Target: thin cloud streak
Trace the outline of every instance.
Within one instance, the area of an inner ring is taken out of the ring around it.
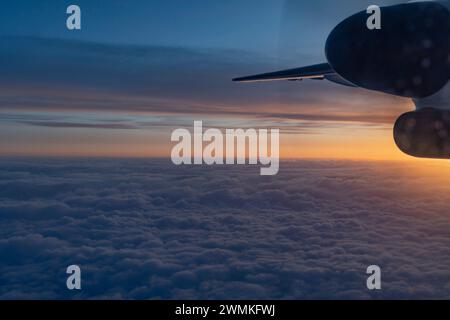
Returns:
[[[108,45],[87,42],[34,38],[6,37],[0,46],[0,65],[5,71],[0,81],[0,111],[27,111],[85,112],[146,113],[156,115],[194,115],[227,116],[251,119],[350,122],[381,124],[391,124],[399,114],[411,107],[410,103],[404,100],[363,90],[345,88],[329,83],[305,82],[301,84],[284,83],[247,85],[233,83],[229,80],[236,75],[278,68],[268,59],[248,53],[229,50],[199,50],[180,48]]]

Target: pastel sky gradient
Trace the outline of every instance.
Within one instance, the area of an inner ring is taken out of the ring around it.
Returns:
[[[368,6],[370,1],[347,0],[335,6],[333,1],[320,0],[312,2],[255,0],[239,1],[146,1],[136,0],[128,2],[112,0],[44,1],[19,1],[8,1],[0,13],[0,155],[156,157],[170,156],[170,132],[179,127],[192,128],[194,120],[203,120],[205,127],[234,128],[281,128],[281,156],[287,158],[411,159],[397,149],[392,138],[393,123],[399,115],[413,108],[411,101],[364,90],[347,88],[324,82],[241,84],[232,83],[231,78],[241,75],[324,62],[323,44],[330,30],[343,18]],[[65,26],[65,8],[74,2],[82,8],[82,31],[68,31]],[[380,5],[396,3],[400,1],[378,1]]]
[[[343,18],[368,6],[373,0],[60,0],[2,0],[0,22],[0,299],[437,299],[450,298],[450,161],[415,159],[402,154],[394,144],[392,129],[397,116],[414,108],[412,101],[361,89],[350,88],[323,81],[240,84],[231,82],[233,77],[324,62],[323,45],[330,30]],[[260,166],[176,166],[170,161],[171,133],[176,128],[192,128],[195,120],[203,120],[203,127],[228,128],[280,128],[281,137],[279,174],[272,176],[260,176]],[[66,7],[76,2],[82,9],[82,31],[66,31]],[[66,266],[74,264],[82,267],[82,290],[66,290]],[[367,266],[375,264],[382,268],[382,291],[369,291],[366,286]],[[375,1],[381,5],[400,1]]]

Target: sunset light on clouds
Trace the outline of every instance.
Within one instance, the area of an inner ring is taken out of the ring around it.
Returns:
[[[394,125],[400,116],[415,109],[414,100],[358,87],[343,86],[321,78],[332,75],[343,84],[360,84],[342,77],[325,54],[326,39],[335,25],[353,13],[366,10],[371,0],[281,0],[76,0],[10,0],[0,17],[0,299],[295,299],[438,299],[450,297],[450,161],[413,158],[401,152],[394,139]],[[329,66],[313,79],[251,83],[232,82],[237,77],[306,66],[318,67]],[[443,117],[429,121],[435,139],[408,139],[419,126],[409,121],[396,137],[441,152],[449,141]],[[67,29],[67,8],[75,2],[82,9],[82,29]],[[382,272],[382,290],[367,286],[368,266],[378,266]],[[78,266],[82,272],[82,289],[69,287],[67,266]],[[248,143],[240,136],[226,133],[238,129],[249,130]],[[401,3],[396,0],[379,0],[379,6]],[[411,77],[419,87],[422,78]],[[431,43],[418,41],[422,48]]]

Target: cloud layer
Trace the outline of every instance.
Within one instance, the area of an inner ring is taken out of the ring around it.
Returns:
[[[307,64],[301,55],[294,64],[280,62],[278,66],[273,60],[260,54],[236,50],[196,49],[177,47],[117,45],[71,40],[48,39],[33,37],[0,37],[0,66],[2,70],[0,81],[0,111],[78,111],[131,113],[135,112],[171,115],[196,115],[241,117],[262,120],[291,120],[357,122],[381,124],[391,124],[402,111],[412,108],[412,103],[406,100],[367,91],[343,87],[323,81],[305,81],[300,84],[294,83],[236,84],[230,80],[237,76],[303,65]]]
[[[277,299],[348,298],[450,298],[450,292],[450,209],[448,175],[442,174],[442,168],[425,171],[418,164],[317,161],[283,162],[279,176],[261,178],[256,167],[175,167],[166,160],[3,160],[0,165],[0,298],[108,298],[145,299],[168,298],[206,299],[265,298]],[[65,267],[76,263],[82,267],[82,292],[74,293],[65,289]],[[365,270],[371,263],[382,267],[383,291],[375,293],[367,291]]]

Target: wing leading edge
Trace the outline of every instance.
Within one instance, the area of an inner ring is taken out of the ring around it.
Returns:
[[[285,80],[289,80],[316,79],[323,79],[327,76],[335,75],[335,72],[328,63],[319,64],[298,68],[285,70],[281,71],[249,76],[232,79],[237,82],[257,82],[268,81]]]

